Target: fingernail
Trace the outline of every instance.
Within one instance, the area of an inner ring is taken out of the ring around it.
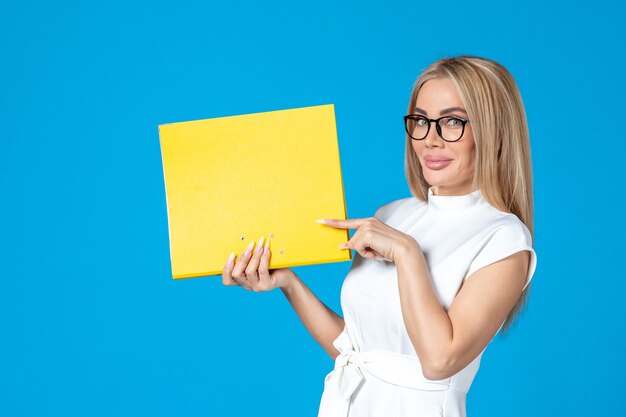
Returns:
[[[255,251],[255,253],[257,252],[263,247],[264,237],[261,237],[259,240],[259,242]]]
[[[229,257],[228,262],[227,260],[227,265],[230,266],[234,263],[235,252],[232,252]]]
[[[323,224],[327,224],[325,220],[326,219],[316,219],[315,222]]]
[[[339,245],[336,247],[339,249],[348,249],[348,248],[345,243],[343,243]]]
[[[253,240],[248,246],[245,252],[244,256],[245,256],[249,255],[253,247],[255,242]]]
[[[269,253],[269,249],[270,239],[268,239],[265,244],[264,248],[264,252],[265,254]]]

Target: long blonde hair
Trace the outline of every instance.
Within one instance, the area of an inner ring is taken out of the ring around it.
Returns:
[[[471,122],[476,146],[476,155],[472,189],[479,188],[487,201],[498,210],[515,214],[528,227],[534,242],[533,207],[533,188],[529,132],[522,98],[514,78],[504,66],[492,60],[475,56],[465,55],[441,59],[428,66],[419,76],[414,85],[408,108],[408,114],[413,113],[418,93],[425,82],[432,79],[450,79],[456,86]],[[412,140],[406,133],[405,162],[405,172],[410,190],[415,197],[423,201],[427,201],[429,185],[424,178],[419,160],[412,147]],[[529,284],[504,322],[500,334],[505,333],[516,319],[525,305],[531,285]]]

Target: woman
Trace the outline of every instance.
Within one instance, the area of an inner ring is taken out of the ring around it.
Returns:
[[[416,80],[405,119],[406,135],[405,169],[412,196],[382,205],[370,219],[319,220],[330,227],[357,229],[344,247],[358,251],[342,287],[341,300],[344,319],[324,305],[290,269],[267,270],[270,254],[268,244],[251,247],[236,261],[233,253],[223,269],[224,285],[239,285],[258,292],[280,287],[310,333],[335,361],[335,368],[326,378],[318,416],[465,416],[466,395],[478,369],[483,351],[500,329],[507,330],[523,306],[536,265],[536,255],[533,249],[533,202],[529,136],[522,100],[511,73],[495,61],[473,56],[461,56],[439,60],[428,67]]]

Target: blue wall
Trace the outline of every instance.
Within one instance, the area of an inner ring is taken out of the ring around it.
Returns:
[[[369,217],[380,204],[410,195],[403,174],[403,120],[413,80],[432,60],[453,54],[476,54],[499,60],[515,75],[525,102],[530,126],[535,186],[535,245],[538,263],[528,306],[509,336],[497,339],[488,347],[468,399],[468,413],[483,416],[614,415],[622,410],[625,341],[623,336],[625,275],[619,264],[625,231],[621,198],[626,137],[623,113],[626,35],[624,6],[616,1],[578,2],[461,2],[432,3],[330,2],[142,2],[8,2],[0,14],[0,213],[2,218],[0,313],[0,416],[316,416],[324,378],[334,364],[304,329],[281,292],[255,293],[236,287],[222,287],[220,276],[176,281],[171,278],[164,188],[157,124],[330,103],[335,104],[349,217]],[[340,286],[350,264],[346,262],[294,269],[326,304],[338,311]]]

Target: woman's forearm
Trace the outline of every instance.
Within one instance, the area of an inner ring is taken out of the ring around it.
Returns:
[[[319,299],[306,285],[294,272],[294,275],[287,285],[280,288],[306,328],[313,337],[334,360],[340,354],[333,345],[333,342],[343,330],[345,324],[344,319],[337,314],[323,303]]]
[[[452,324],[448,315],[439,301],[432,285],[429,271],[422,252],[418,247],[406,252],[396,264],[402,312],[407,332],[415,348],[417,354],[422,364],[425,374],[434,375],[432,369],[438,369],[445,358],[445,353],[449,350],[452,339]]]

